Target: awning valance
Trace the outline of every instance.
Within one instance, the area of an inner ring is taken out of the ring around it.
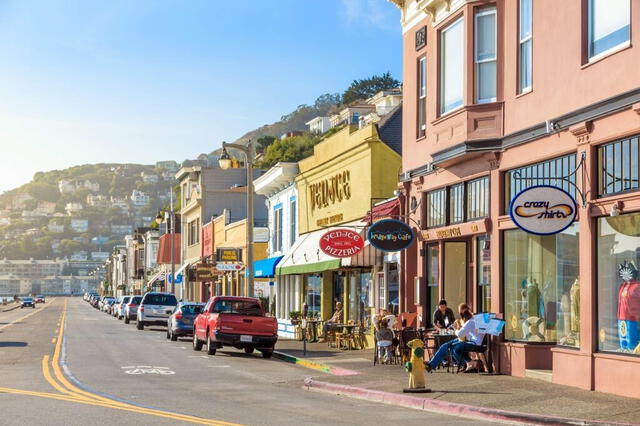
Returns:
[[[276,256],[271,258],[263,259],[254,262],[254,278],[270,278],[275,276],[276,269],[276,265],[282,260],[284,256]]]

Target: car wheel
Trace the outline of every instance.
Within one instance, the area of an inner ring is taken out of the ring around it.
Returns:
[[[211,342],[211,340],[209,332],[207,332],[207,354],[212,356],[216,354],[216,347],[214,346],[215,344]]]
[[[248,354],[252,354],[254,352],[254,348],[252,347],[245,347],[244,350],[245,353]]]
[[[193,344],[193,350],[195,351],[199,351],[202,349],[203,343],[198,340],[194,329]]]
[[[124,319],[124,323],[127,324],[131,323],[130,322],[130,320],[128,316],[127,315]]]
[[[262,352],[261,350],[262,356],[263,358],[268,359],[272,357],[273,353],[273,351],[271,350],[263,350]]]
[[[138,330],[142,330],[144,329],[144,325],[142,321],[137,321],[136,326]]]
[[[178,337],[179,336],[175,335],[172,331],[170,334],[170,340],[173,341],[177,341]]]

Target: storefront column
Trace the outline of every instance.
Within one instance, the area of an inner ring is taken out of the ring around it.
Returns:
[[[297,311],[302,311],[302,307],[301,300],[302,298],[301,293],[302,295],[301,288],[301,275],[295,275],[295,295],[296,307],[295,307]]]
[[[332,271],[326,271],[322,273],[321,307],[321,316],[324,321],[330,318],[332,314],[332,298],[333,286]]]

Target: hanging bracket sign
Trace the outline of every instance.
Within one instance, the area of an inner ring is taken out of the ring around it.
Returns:
[[[577,212],[575,199],[566,191],[557,187],[546,185],[538,185],[526,189],[517,194],[510,203],[509,212],[512,221],[520,228],[528,233],[538,235],[550,235],[559,233],[566,229],[574,222]]]
[[[377,249],[386,252],[394,252],[404,250],[412,245],[414,238],[414,232],[406,223],[393,219],[385,219],[372,224],[367,233],[367,238],[371,245]]]
[[[218,262],[216,265],[216,269],[217,271],[226,272],[230,272],[241,271],[244,267],[243,263],[239,262],[227,263],[222,263]]]
[[[364,240],[360,234],[348,229],[336,229],[326,232],[320,239],[319,246],[324,253],[330,256],[340,258],[344,258],[353,256],[361,252],[364,247]]]

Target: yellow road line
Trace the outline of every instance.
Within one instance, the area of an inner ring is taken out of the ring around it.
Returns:
[[[43,374],[48,382],[58,391],[68,396],[59,395],[59,397],[71,402],[81,403],[133,412],[140,414],[152,415],[171,419],[200,424],[227,426],[235,426],[237,424],[174,413],[153,409],[141,407],[106,398],[80,389],[68,381],[66,377],[61,371],[59,363],[66,316],[67,303],[66,300],[61,317],[61,324],[54,353],[51,362],[56,380],[51,375],[49,369],[49,359],[48,355],[43,358]],[[49,396],[37,395],[33,396],[51,397]],[[0,388],[1,393],[3,388]]]
[[[51,342],[52,344],[56,343],[56,337],[52,338]]]

